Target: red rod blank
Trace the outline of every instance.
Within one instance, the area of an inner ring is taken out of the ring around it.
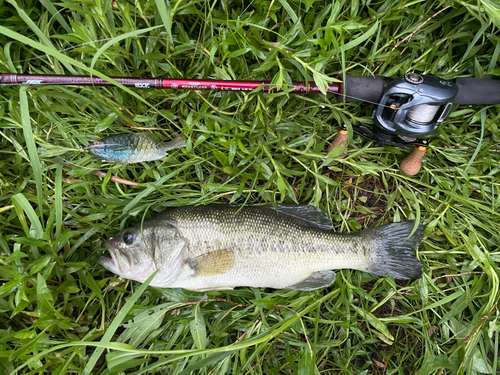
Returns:
[[[119,83],[127,87],[143,88],[199,90],[232,91],[250,91],[262,86],[263,91],[272,92],[284,91],[271,86],[271,82],[251,81],[209,80],[187,79],[142,78],[137,77],[110,77]],[[53,75],[35,75],[25,74],[5,73],[0,75],[0,84],[21,85],[65,85],[88,86],[112,86],[113,84],[103,79],[97,77],[81,76]],[[321,92],[315,83],[294,82],[288,89],[296,93],[312,94]],[[342,83],[331,83],[326,88],[327,93],[334,94],[340,94],[342,91]]]

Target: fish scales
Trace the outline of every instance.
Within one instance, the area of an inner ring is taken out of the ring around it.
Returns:
[[[368,241],[357,238],[358,242],[348,250],[342,247],[342,240],[347,244],[353,243],[352,237],[332,232],[328,232],[306,227],[298,220],[285,215],[277,215],[275,211],[268,210],[261,212],[252,207],[238,214],[238,206],[216,211],[210,218],[203,214],[204,207],[200,207],[202,212],[193,219],[190,218],[191,210],[179,210],[173,215],[176,219],[180,230],[190,239],[195,254],[201,255],[211,246],[213,251],[219,248],[230,248],[251,254],[256,251],[278,252],[283,253],[299,252],[323,258],[322,252],[347,253],[348,258],[351,252],[357,252],[356,246],[364,242],[368,246]]]
[[[391,237],[383,227],[377,233],[376,228],[352,234],[341,234],[321,228],[311,219],[301,213],[294,217],[268,206],[243,207],[227,205],[190,206],[169,209],[137,226],[124,230],[109,240],[108,245],[112,258],[100,259],[101,264],[115,273],[134,280],[143,281],[157,268],[161,268],[151,285],[167,287],[180,287],[193,290],[228,289],[238,286],[268,287],[310,290],[331,284],[335,276],[333,269],[351,268],[383,275],[389,274],[401,278],[409,278],[421,274],[421,263],[411,255],[422,239],[421,228],[408,241],[402,262],[415,268],[406,275],[397,270],[388,272],[384,269],[386,261],[379,257],[390,257],[386,260],[391,264],[391,256],[384,245],[385,237]],[[396,240],[400,245],[409,235],[414,223],[405,221],[403,225],[391,224],[394,232],[399,232]],[[130,245],[125,245],[123,239],[129,235],[135,238]],[[129,265],[119,268],[120,259]],[[402,235],[394,226],[405,228]],[[395,267],[401,267],[400,262]]]

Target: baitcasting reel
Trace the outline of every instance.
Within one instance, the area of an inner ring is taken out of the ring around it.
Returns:
[[[387,85],[379,102],[373,109],[372,117],[375,125],[374,130],[363,126],[353,126],[353,132],[379,145],[386,145],[404,148],[412,145],[416,148],[401,162],[401,171],[407,175],[415,175],[420,169],[422,159],[428,147],[428,142],[420,137],[431,135],[451,112],[454,100],[458,92],[458,87],[452,82],[430,75],[422,75],[415,73],[408,73],[403,77],[392,81]],[[331,151],[335,146],[345,145],[347,140],[347,130],[343,126],[329,148]]]

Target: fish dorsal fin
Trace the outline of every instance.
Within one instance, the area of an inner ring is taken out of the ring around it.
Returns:
[[[154,134],[147,132],[140,132],[136,134],[144,138],[146,138],[152,141],[153,142],[159,143],[163,142],[159,140]]]
[[[235,256],[234,251],[228,250],[217,250],[198,256],[194,258],[187,259],[186,262],[195,272],[195,276],[212,276],[226,273],[233,268],[235,261]]]
[[[332,230],[333,226],[332,222],[328,214],[324,211],[316,207],[309,205],[295,205],[279,204],[275,207],[269,205],[264,207],[276,211],[277,208],[278,213],[286,215],[302,220],[308,226],[315,228],[326,230]]]
[[[335,281],[335,276],[336,276],[334,271],[328,270],[330,271],[324,271],[315,273],[306,279],[296,284],[289,286],[284,289],[309,291],[329,286]]]

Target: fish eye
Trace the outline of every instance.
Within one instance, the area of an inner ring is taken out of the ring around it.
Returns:
[[[131,245],[134,241],[135,237],[134,234],[133,234],[129,232],[125,232],[122,238],[124,243],[128,245]]]

